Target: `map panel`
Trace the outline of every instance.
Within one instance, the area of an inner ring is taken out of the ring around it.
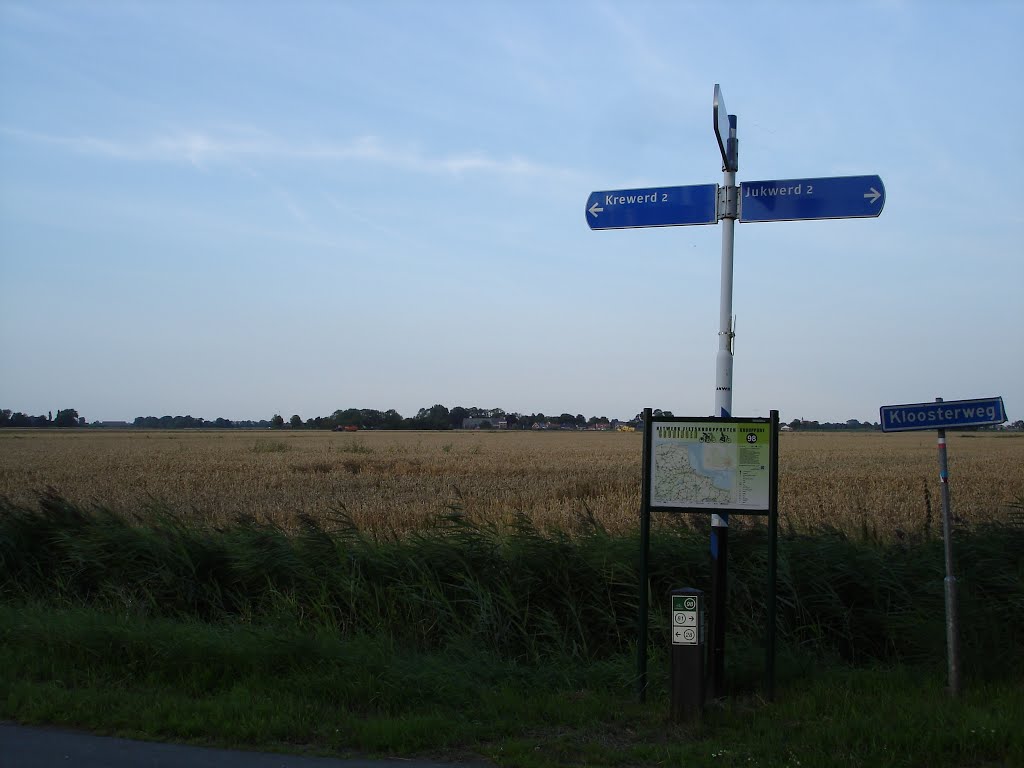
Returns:
[[[659,507],[768,512],[770,500],[771,423],[767,422],[745,422],[722,420],[652,422],[651,507]]]

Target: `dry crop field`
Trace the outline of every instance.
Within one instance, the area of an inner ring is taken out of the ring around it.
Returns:
[[[0,494],[17,503],[31,503],[48,488],[74,502],[106,507],[119,513],[142,516],[167,509],[188,522],[220,525],[246,516],[292,529],[304,514],[329,529],[346,516],[364,529],[383,535],[401,534],[429,524],[436,516],[458,512],[477,522],[505,523],[525,514],[540,527],[576,532],[591,515],[612,533],[631,533],[637,528],[640,487],[641,438],[639,434],[576,432],[432,432],[182,431],[14,430],[0,432]],[[941,525],[935,433],[820,433],[783,433],[780,445],[780,507],[782,523],[803,529],[825,524],[855,532],[866,524],[885,536],[920,530],[929,518],[934,531]],[[954,515],[968,522],[1006,520],[1024,497],[1024,435],[1012,433],[949,433],[950,485]]]

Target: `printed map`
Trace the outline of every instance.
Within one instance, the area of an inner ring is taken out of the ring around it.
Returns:
[[[667,442],[655,446],[654,455],[656,484],[652,490],[654,498],[663,503],[681,506],[700,506],[705,505],[722,506],[731,504],[735,482],[735,448],[731,446],[707,445],[699,443],[686,445],[675,442]]]
[[[657,422],[653,424],[651,494],[651,506],[702,509],[730,509],[759,511],[768,509],[770,446],[768,426],[758,423],[706,422]]]

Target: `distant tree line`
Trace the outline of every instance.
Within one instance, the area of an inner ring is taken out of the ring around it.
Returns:
[[[501,423],[508,429],[530,429],[536,424],[579,429],[612,423],[607,416],[586,417],[582,414],[562,413],[556,416],[539,413],[524,414],[507,412],[503,409],[457,406],[450,409],[440,403],[427,408],[420,408],[415,416],[406,417],[394,409],[385,410],[352,408],[335,410],[331,415],[304,419],[296,413],[286,420],[281,414],[274,414],[270,420],[250,421],[236,421],[220,418],[210,421],[190,416],[137,417],[131,426],[146,429],[214,429],[251,428],[329,430],[354,429],[423,430],[445,430],[462,428],[465,418],[483,419],[481,426],[495,428]]]
[[[67,427],[84,426],[84,421],[79,416],[76,409],[59,409],[55,418],[51,411],[45,416],[33,416],[20,412],[13,412],[9,409],[0,409],[0,427],[31,428]]]
[[[271,427],[271,422],[266,420],[254,421],[234,421],[222,418],[207,420],[186,415],[188,416],[136,417],[131,426],[138,428],[149,429],[227,429],[238,428],[242,429],[267,428]]]
[[[583,428],[601,423],[609,424],[610,420],[605,416],[587,418],[581,414],[563,413],[557,416],[548,416],[543,413],[526,414],[507,412],[503,409],[457,406],[450,409],[442,404],[436,404],[428,408],[420,408],[415,416],[404,417],[395,409],[383,410],[352,408],[334,411],[330,416],[311,418],[304,421],[296,413],[286,422],[293,428],[320,429],[334,429],[338,428],[438,430],[459,429],[467,418],[484,420],[481,426],[497,427],[501,422],[509,429],[530,429],[535,424],[554,424],[567,427]],[[283,427],[286,421],[278,415],[271,420],[272,426]]]
[[[335,410],[332,414],[304,420],[296,413],[287,420],[278,413],[268,420],[233,420],[222,418],[211,420],[190,416],[137,417],[131,424],[94,422],[91,426],[99,427],[115,425],[146,429],[300,429],[316,430],[375,429],[445,430],[462,428],[465,419],[477,419],[481,428],[497,428],[502,422],[507,429],[532,429],[535,425],[565,429],[584,429],[613,424],[606,416],[586,416],[564,412],[556,416],[540,412],[528,414],[507,412],[503,409],[457,406],[450,409],[440,403],[427,408],[420,408],[415,416],[405,417],[394,409],[384,410],[351,408]],[[76,409],[68,408],[42,416],[33,416],[0,408],[0,428],[51,428],[88,426]],[[879,430],[880,424],[852,419],[843,422],[820,422],[813,420],[795,419],[787,424],[793,430],[818,431]],[[1010,425],[1012,429],[1024,430],[1024,420],[1017,420]],[[653,416],[673,417],[672,412],[656,409]],[[635,423],[642,420],[642,414],[637,413],[631,421]]]
[[[788,425],[792,430],[826,431],[865,430],[881,430],[880,423],[862,422],[856,419],[851,419],[844,422],[819,422],[815,420],[793,419]]]

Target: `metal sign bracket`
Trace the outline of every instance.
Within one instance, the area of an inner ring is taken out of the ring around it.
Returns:
[[[718,219],[734,219],[738,218],[738,212],[739,186],[721,186],[718,191]]]

